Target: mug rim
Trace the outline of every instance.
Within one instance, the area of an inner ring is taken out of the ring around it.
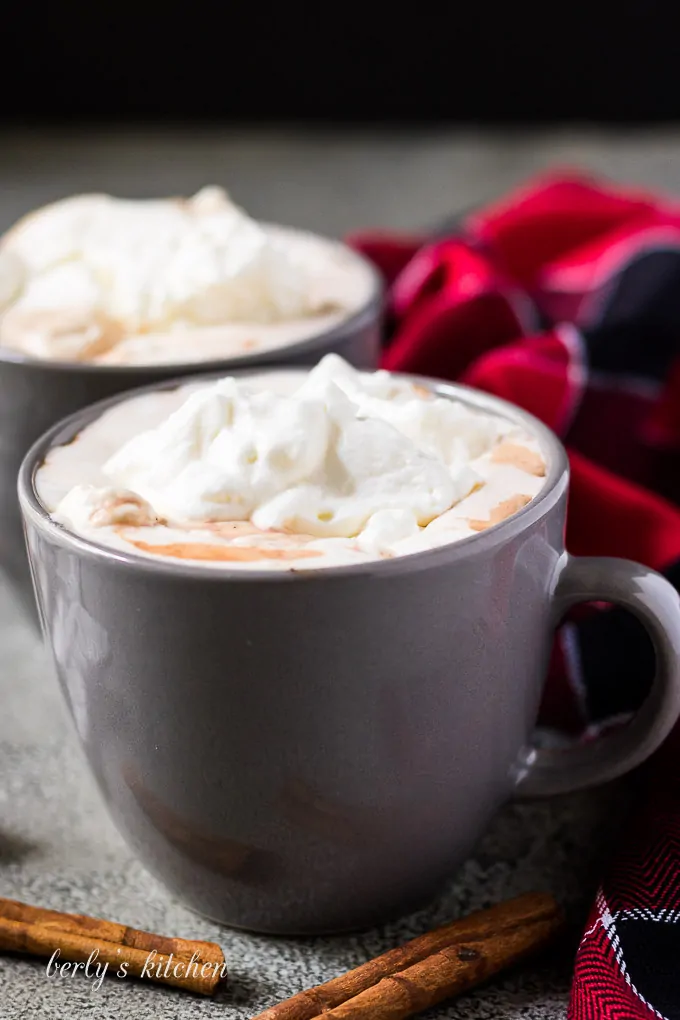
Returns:
[[[173,380],[184,374],[203,374],[264,367],[288,358],[295,359],[314,355],[318,348],[363,325],[363,320],[369,320],[377,310],[381,310],[385,293],[385,283],[375,265],[364,255],[343,241],[311,230],[293,227],[283,227],[291,232],[309,235],[339,246],[352,255],[367,271],[370,283],[370,293],[362,304],[332,327],[297,342],[221,358],[169,362],[143,362],[131,364],[104,364],[86,361],[40,358],[0,344],[0,366],[5,363],[56,374],[75,372],[85,376],[92,375],[132,377],[145,373],[151,373],[163,379]],[[266,223],[263,225],[280,227],[284,225]]]
[[[435,567],[441,564],[470,557],[505,543],[547,515],[566,490],[569,479],[569,463],[565,448],[554,432],[533,415],[506,400],[462,384],[414,374],[390,372],[391,376],[423,386],[436,395],[460,400],[470,407],[508,419],[532,432],[549,458],[543,488],[527,505],[508,518],[480,532],[449,543],[391,558],[324,567],[280,570],[231,568],[227,566],[212,567],[199,563],[156,559],[102,544],[75,533],[53,519],[39,497],[35,485],[36,474],[50,450],[69,443],[85,428],[112,407],[145,394],[213,381],[222,376],[221,371],[164,380],[131,389],[88,405],[56,423],[33,443],[23,459],[18,476],[18,495],[25,531],[28,520],[45,534],[51,542],[70,549],[79,556],[96,560],[121,569],[203,581],[256,583],[264,581],[279,583],[308,583],[312,580],[407,572]],[[308,373],[312,366],[278,365],[253,369],[249,367],[230,373],[238,377],[262,373],[273,374]]]

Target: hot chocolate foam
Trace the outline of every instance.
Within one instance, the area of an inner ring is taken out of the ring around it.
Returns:
[[[184,362],[231,357],[302,341],[332,328],[368,302],[373,284],[366,266],[344,246],[307,233],[259,224],[234,205],[220,188],[207,188],[188,200],[123,201],[104,195],[83,195],[60,201],[25,217],[0,240],[0,344],[39,358],[89,361],[102,364],[142,364]]]
[[[517,512],[541,490],[546,467],[539,444],[531,434],[503,418],[481,412],[460,401],[434,395],[388,372],[358,373],[336,355],[328,355],[310,372],[263,373],[136,396],[110,409],[68,445],[51,450],[37,475],[37,493],[54,518],[69,529],[93,540],[143,554],[220,565],[307,569],[403,555],[469,537]]]

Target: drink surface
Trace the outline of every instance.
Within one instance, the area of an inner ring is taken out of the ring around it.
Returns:
[[[103,195],[80,195],[52,204],[26,216],[0,239],[0,345],[39,359],[87,362],[104,365],[179,364],[249,355],[257,351],[289,346],[329,331],[368,304],[375,284],[365,263],[346,246],[306,232],[258,223],[235,205],[221,188],[205,188],[192,198],[145,201],[122,200]]]
[[[498,524],[527,505],[545,485],[546,461],[536,436],[512,422],[383,372],[359,373],[336,355],[328,355],[311,371],[261,372],[132,397],[110,408],[67,445],[51,449],[37,473],[36,488],[43,505],[62,526],[92,541],[148,557],[241,569],[306,570],[402,556],[468,538]]]

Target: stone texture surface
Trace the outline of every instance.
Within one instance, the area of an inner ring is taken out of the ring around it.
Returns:
[[[44,650],[7,588],[0,585],[0,894],[55,908],[99,915],[171,935],[217,940],[223,947],[231,968],[231,985],[212,1002],[136,981],[107,979],[97,991],[88,979],[47,977],[43,961],[0,954],[0,1020],[23,1018],[146,1017],[155,1020],[213,1016],[246,1017],[308,985],[318,983],[435,924],[525,890],[550,889],[566,903],[575,939],[626,796],[621,786],[544,803],[510,804],[439,899],[419,913],[376,930],[342,938],[282,940],[225,930],[183,908],[134,860],[107,817],[79,751]],[[188,192],[207,182],[228,183],[235,197],[257,215],[337,234],[368,224],[407,230],[488,198],[532,172],[554,163],[578,164],[628,180],[674,189],[680,177],[680,134],[607,135],[595,132],[528,134],[420,133],[297,133],[281,131],[236,132],[16,132],[0,139],[0,229],[37,204],[80,190],[109,190],[129,197]],[[570,941],[539,964],[528,966],[431,1013],[431,1017],[555,1018],[565,1016],[574,943]]]

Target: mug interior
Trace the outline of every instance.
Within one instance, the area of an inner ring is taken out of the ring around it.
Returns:
[[[226,372],[291,360],[301,362],[311,359],[335,340],[361,328],[378,314],[383,302],[385,286],[383,280],[375,266],[363,255],[341,242],[310,231],[297,231],[293,228],[288,228],[292,233],[309,234],[325,242],[341,245],[365,271],[370,282],[368,299],[334,325],[300,341],[219,357],[168,362],[137,362],[133,364],[106,364],[77,360],[38,358],[18,350],[0,345],[0,361],[29,367],[33,366],[57,374],[61,372],[129,377],[133,380],[143,374],[153,373],[155,377],[172,380],[185,374]]]

